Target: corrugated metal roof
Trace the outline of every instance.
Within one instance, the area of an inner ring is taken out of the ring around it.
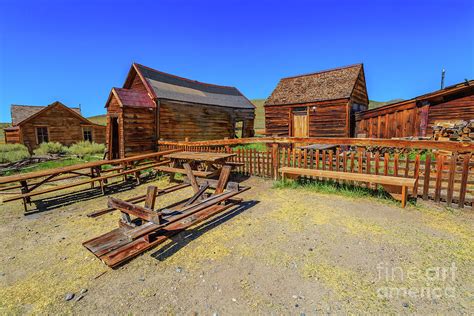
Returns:
[[[42,110],[48,106],[21,105],[12,104],[11,109],[12,125],[16,125],[21,122]],[[69,108],[71,109],[80,115],[81,115],[81,113],[80,108]]]
[[[165,73],[137,64],[135,64],[149,85],[153,90],[157,98],[187,102],[220,106],[234,108],[242,108],[255,109],[254,105],[235,87],[221,86],[199,82]]]
[[[356,83],[357,79],[363,64],[357,64],[355,65],[347,66],[323,71],[285,78],[281,79],[277,86],[265,103],[265,105],[277,105],[305,103],[345,98],[349,98]]]

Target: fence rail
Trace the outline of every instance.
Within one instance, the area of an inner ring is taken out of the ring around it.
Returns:
[[[235,161],[244,163],[235,170],[243,174],[268,178],[279,179],[278,168],[286,166],[347,172],[386,175],[413,178],[417,179],[412,195],[427,200],[433,200],[437,203],[444,203],[448,206],[467,207],[474,207],[474,162],[472,158],[474,147],[471,143],[394,140],[349,139],[345,138],[321,139],[311,139],[266,137],[264,138],[238,139],[201,142],[159,142],[160,150],[178,149],[192,151],[232,152],[236,154]],[[301,149],[296,146],[303,144],[335,144],[334,150]],[[264,143],[263,150],[244,148],[247,144]],[[357,185],[374,188],[371,183],[353,183]],[[416,149],[416,151],[399,152],[407,149]]]

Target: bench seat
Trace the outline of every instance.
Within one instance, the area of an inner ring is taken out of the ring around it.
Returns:
[[[382,185],[386,190],[389,193],[396,199],[401,201],[403,207],[405,207],[407,198],[407,189],[413,189],[417,179],[412,178],[408,178],[389,176],[369,174],[359,173],[352,173],[336,171],[313,169],[290,167],[283,167],[279,169],[283,179],[289,176],[305,176],[327,178],[340,180],[364,182],[374,183]],[[398,192],[397,189],[401,189]]]
[[[177,173],[186,174],[186,170],[183,168],[177,168],[166,166],[160,166],[154,169],[157,171],[172,173]],[[192,170],[193,174],[198,177],[203,177],[205,178],[210,177],[216,174],[215,172],[211,171],[200,171]]]

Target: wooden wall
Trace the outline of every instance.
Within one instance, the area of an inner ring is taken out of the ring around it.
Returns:
[[[93,141],[100,143],[105,143],[105,126],[94,125],[88,124],[74,115],[68,110],[60,106],[54,106],[33,119],[20,125],[21,137],[24,145],[31,151],[39,146],[37,143],[36,130],[37,127],[47,127],[48,129],[49,142],[59,142],[64,145],[69,146],[79,141],[83,141],[83,127],[92,127],[93,131]]]
[[[21,133],[19,129],[15,130],[13,130],[7,131],[9,130],[4,130],[5,142],[7,144],[12,144],[21,143]]]
[[[225,137],[232,138],[234,135],[236,121],[244,121],[244,137],[249,137],[253,136],[254,115],[254,109],[236,109],[195,104],[190,104],[168,101],[160,101],[160,120],[159,125],[160,127],[159,138],[166,140],[183,140],[188,137],[191,140],[206,140],[221,139]]]
[[[346,99],[321,102],[316,105],[316,110],[313,111],[310,106],[309,135],[311,137],[349,137],[349,124],[348,109],[350,102]]]
[[[132,107],[123,107],[123,119],[121,123],[123,131],[123,142],[124,146],[122,147],[124,155],[121,157],[127,157],[140,154],[150,153],[156,150],[155,118],[156,113],[154,108]],[[120,127],[120,120],[119,125]]]
[[[418,106],[415,100],[403,102],[396,106],[383,107],[375,111],[370,111],[365,113],[361,113],[357,116],[356,133],[371,138],[388,138],[399,137],[422,136],[432,136],[432,126],[438,121],[463,120],[468,121],[474,119],[474,95],[471,95],[432,105]]]
[[[456,120],[461,119],[467,121],[474,119],[474,95],[471,95],[460,98],[439,104],[430,106],[428,120],[428,129],[430,132],[432,127],[437,121]]]
[[[266,134],[270,135],[291,136],[292,128],[292,112],[294,108],[299,108],[303,107],[309,110],[309,137],[348,137],[350,132],[350,109],[351,103],[349,99],[334,100],[301,104],[265,106],[265,118]]]
[[[365,76],[363,70],[361,70],[359,74],[358,78],[352,92],[351,97],[351,101],[360,105],[361,105],[365,106],[360,110],[367,110],[369,101],[366,86]]]

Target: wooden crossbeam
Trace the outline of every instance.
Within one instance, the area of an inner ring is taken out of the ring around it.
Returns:
[[[116,198],[110,197],[108,201],[108,206],[116,209],[120,211],[129,215],[135,216],[139,218],[158,225],[161,223],[161,214],[150,209],[134,204]]]
[[[163,189],[158,189],[156,195],[157,196],[159,196],[173,192],[190,186],[189,184],[185,183],[184,184],[180,184],[176,185]],[[112,207],[107,207],[109,208],[102,209],[89,213],[87,216],[92,218],[100,216],[111,212],[116,210],[116,209]],[[132,203],[137,203],[145,201],[147,195],[141,195],[125,200],[126,201]]]

